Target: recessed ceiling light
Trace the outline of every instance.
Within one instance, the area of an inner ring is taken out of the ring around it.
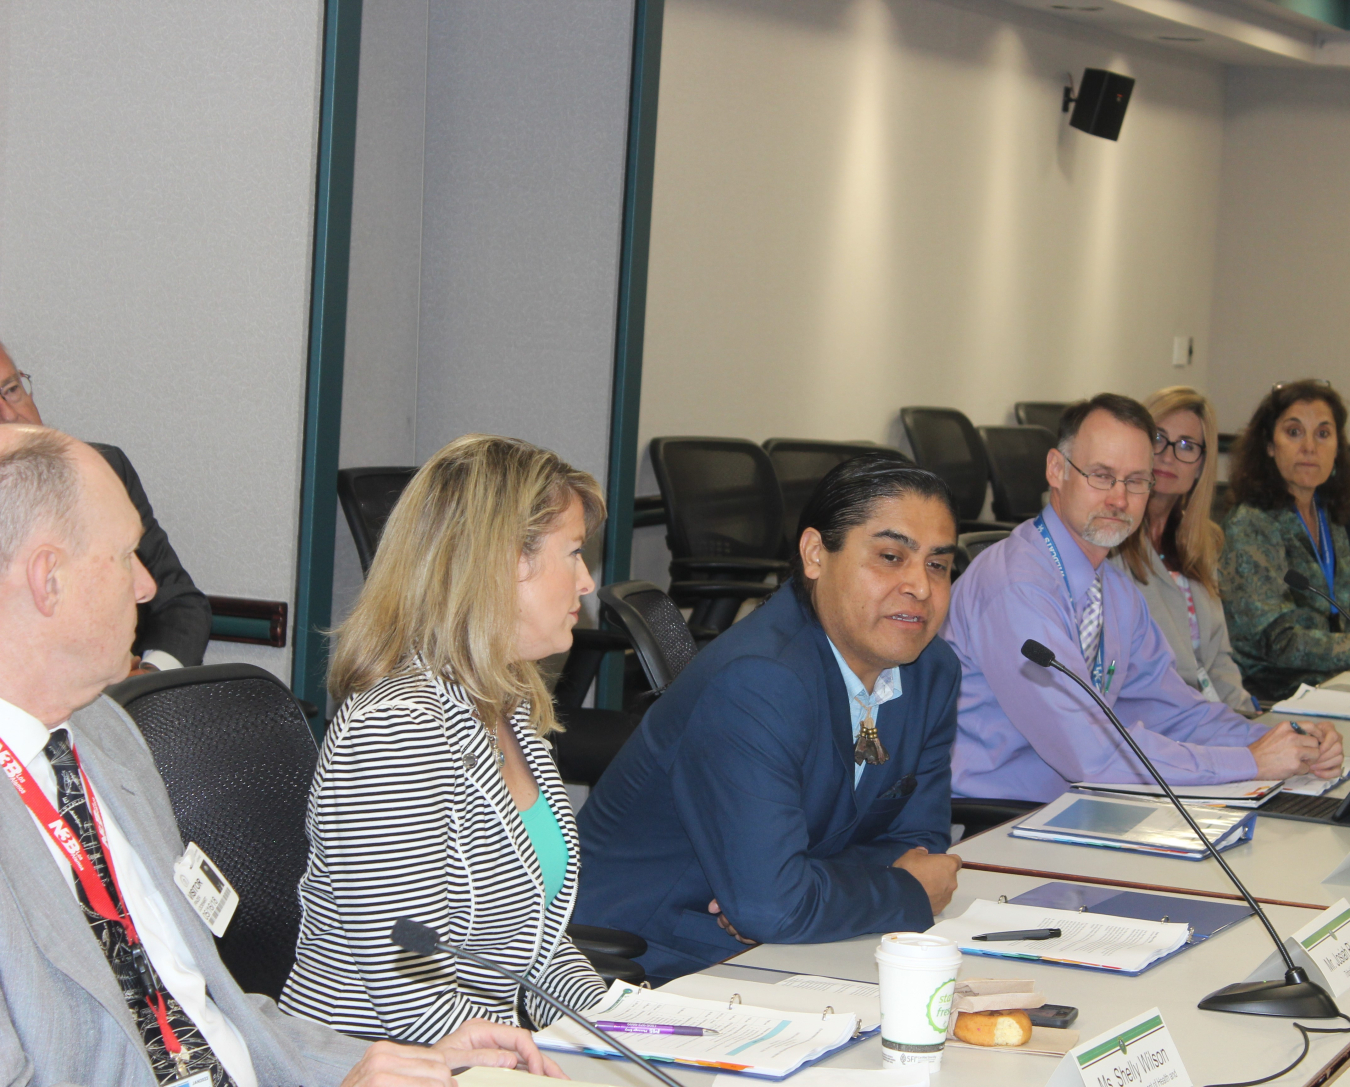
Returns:
[[[1172,36],[1158,36],[1158,40],[1162,41],[1186,43],[1199,43],[1205,40],[1200,37]]]

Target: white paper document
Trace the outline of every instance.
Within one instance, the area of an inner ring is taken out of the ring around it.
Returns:
[[[1173,792],[1183,801],[1222,803],[1233,807],[1256,807],[1272,793],[1279,790],[1282,783],[1277,780],[1253,780],[1223,784],[1192,786],[1173,786]],[[1070,787],[1076,791],[1096,794],[1159,797],[1166,795],[1157,784],[1105,783],[1077,782]]]
[[[1301,683],[1296,692],[1290,697],[1272,706],[1272,712],[1277,713],[1350,719],[1350,691],[1333,689],[1329,687],[1314,687]]]
[[[961,916],[940,922],[926,931],[953,940],[964,954],[1033,959],[1138,973],[1156,960],[1181,948],[1189,939],[1190,929],[1186,924],[1157,922],[981,900],[976,900]],[[1054,940],[972,941],[974,935],[1007,931],[1058,928],[1063,934]]]
[[[581,1013],[588,1020],[703,1027],[718,1033],[700,1036],[630,1033],[617,1035],[626,1045],[644,1057],[699,1065],[705,1068],[781,1077],[847,1043],[857,1032],[858,1018],[852,1014],[797,1013],[739,1003],[690,998],[662,990],[648,990],[615,980],[603,1001]],[[572,1022],[563,1018],[534,1036],[541,1049],[618,1053]]]
[[[662,986],[657,992],[726,1003],[737,997],[739,1003],[789,1012],[824,1014],[827,1009],[832,1013],[857,1015],[862,1032],[876,1030],[880,1024],[879,985],[806,975],[797,975],[775,984],[761,983],[704,974],[691,974],[674,980]]]
[[[928,1087],[930,1080],[927,1070],[906,1069],[902,1070],[870,1070],[830,1068],[807,1068],[794,1075],[791,1080],[791,1087]],[[717,1075],[712,1082],[713,1087],[744,1087],[744,1082],[730,1075]]]
[[[1340,776],[1324,779],[1312,774],[1304,774],[1287,779],[1284,784],[1284,791],[1300,795],[1320,796],[1338,785],[1350,775],[1350,757],[1346,757],[1343,761]]]

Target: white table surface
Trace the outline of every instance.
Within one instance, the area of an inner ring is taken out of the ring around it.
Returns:
[[[1268,817],[1257,817],[1253,839],[1224,852],[1224,858],[1257,898],[1326,907],[1343,897],[1350,898],[1350,886],[1321,883],[1350,853],[1350,828]],[[966,860],[1037,872],[1063,873],[1069,876],[1111,879],[1185,891],[1234,893],[1233,886],[1213,859],[1195,861],[1015,838],[1004,828],[996,828],[954,845],[952,851]],[[1350,721],[1336,722],[1350,752]],[[1350,781],[1338,786],[1327,795],[1345,796],[1350,790]],[[1261,720],[1286,720],[1289,715],[1268,715]]]
[[[1255,1079],[1293,1060],[1302,1042],[1288,1020],[1200,1011],[1195,1005],[1203,996],[1224,985],[1242,980],[1274,950],[1258,920],[1251,918],[1135,978],[1072,968],[967,956],[961,976],[1032,978],[1050,1002],[1079,1007],[1080,1015],[1074,1026],[1083,1041],[1155,1006],[1160,1008],[1195,1085]],[[759,980],[777,980],[763,970],[816,974],[876,982],[876,936],[835,943],[810,945],[761,945],[710,972]],[[934,1087],[1042,1087],[1056,1066],[1056,1058],[954,1048],[945,1053],[941,1071],[933,1077]],[[976,898],[1012,897],[1047,881],[1032,877],[970,871],[962,874],[959,893],[943,916],[957,916]],[[644,1087],[656,1082],[629,1063],[553,1054],[571,1078],[598,1083]],[[1309,1084],[1350,1049],[1349,1035],[1315,1036],[1311,1053],[1294,1073],[1272,1082],[1281,1087]],[[844,1068],[881,1068],[881,1040],[874,1036],[826,1060],[822,1065]],[[1267,911],[1281,935],[1287,935],[1315,916],[1310,910],[1273,906]],[[680,1083],[708,1086],[713,1074],[663,1064]],[[742,1076],[743,1083],[770,1082]]]

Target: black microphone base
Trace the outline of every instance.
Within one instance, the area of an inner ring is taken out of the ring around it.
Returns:
[[[1229,985],[1202,999],[1197,1006],[1201,1009],[1235,1013],[1283,1017],[1316,1018],[1334,1018],[1341,1014],[1333,998],[1319,985],[1309,980],[1301,967],[1287,971],[1283,981],[1248,982]]]

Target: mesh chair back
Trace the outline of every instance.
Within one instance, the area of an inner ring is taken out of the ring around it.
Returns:
[[[771,438],[763,443],[779,482],[784,504],[784,538],[789,558],[796,549],[798,527],[802,511],[821,479],[833,468],[865,452],[883,450],[908,463],[910,459],[899,451],[867,442],[838,442],[797,439]]]
[[[993,512],[1002,521],[1024,521],[1037,515],[1042,507],[1042,496],[1047,489],[1046,468],[1046,455],[1055,445],[1055,437],[1041,426],[999,426],[978,428],[988,454],[993,496]]]
[[[338,471],[338,494],[355,543],[363,574],[368,573],[385,524],[394,506],[416,472],[416,467],[345,468]]]
[[[659,693],[669,685],[697,654],[697,646],[681,613],[671,597],[654,584],[644,581],[627,581],[601,587],[597,594],[603,608],[628,634],[652,690]]]
[[[1041,426],[1046,429],[1057,439],[1060,417],[1068,406],[1068,402],[1017,402],[1014,406],[1015,416],[1019,425]]]
[[[978,520],[984,504],[989,471],[984,447],[974,427],[963,413],[952,409],[917,407],[908,407],[901,410],[901,418],[916,460],[920,466],[933,472],[947,483],[955,498],[961,520]]]
[[[1011,533],[1007,530],[984,530],[959,534],[956,553],[953,562],[952,573],[953,579],[959,578],[967,569],[978,554],[993,544],[1007,538]]]
[[[652,465],[668,512],[668,542],[673,558],[775,558],[779,554],[783,520],[783,500],[769,455],[756,443],[739,439],[686,437],[664,437],[651,440]]]
[[[240,901],[234,917],[217,947],[225,964],[242,989],[278,998],[292,966],[300,922],[298,885],[307,861],[306,806],[318,755],[308,723],[290,691],[272,674],[251,665],[229,664],[179,669],[129,679],[107,691],[135,721],[146,740],[171,799],[182,840],[196,842],[237,890]]]

